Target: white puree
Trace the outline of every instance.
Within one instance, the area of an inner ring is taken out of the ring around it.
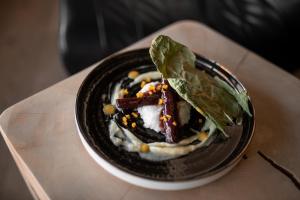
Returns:
[[[173,144],[168,143],[164,142],[160,142],[148,143],[150,151],[147,153],[140,153],[140,147],[143,142],[127,129],[120,127],[111,119],[109,127],[110,138],[113,143],[117,146],[122,146],[126,150],[130,152],[138,152],[141,157],[145,159],[156,161],[162,160],[166,160],[182,156],[187,154],[199,148],[210,144],[212,140],[212,137],[210,137],[216,129],[215,125],[209,120],[206,120],[204,125],[201,131],[209,131],[208,135],[208,139],[204,141],[199,141],[199,143],[191,144],[198,139],[198,131],[195,131],[195,135],[180,141],[180,142]],[[161,105],[151,105],[147,106],[139,107],[138,110],[146,128],[151,128],[157,132],[161,131],[159,118],[161,113],[162,107]],[[178,119],[181,126],[189,122],[190,115],[190,111],[191,107],[186,101],[181,101],[177,103],[178,115]],[[155,79],[159,79],[161,77],[159,72],[154,71],[139,75],[130,85],[136,84],[147,78]],[[120,89],[120,84],[117,84],[114,89],[111,100],[111,103],[114,104],[118,96]],[[148,91],[150,85],[153,84],[155,85],[159,82],[152,82],[145,85],[139,92],[144,92]]]
[[[149,128],[157,132],[158,132],[162,131],[160,125],[160,116],[163,106],[159,105],[148,105],[146,106],[138,107],[138,109],[137,110],[144,122],[144,126],[145,128]],[[151,85],[155,86],[160,82],[151,82],[151,83],[144,84],[146,85],[138,92],[146,93]]]
[[[143,106],[138,108],[137,110],[143,120],[144,124],[144,127],[147,128],[151,129],[157,132],[158,132],[162,131],[160,125],[160,115],[163,107],[160,105],[146,105],[148,106]]]

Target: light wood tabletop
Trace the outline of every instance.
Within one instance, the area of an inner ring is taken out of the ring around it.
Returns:
[[[204,25],[193,21],[180,21],[157,32],[123,50],[148,47],[153,37],[159,34],[167,35],[191,48],[195,52],[218,62],[232,72],[245,86],[249,91],[256,113],[256,126],[253,139],[243,159],[232,171],[217,181],[198,188],[181,191],[159,191],[146,189],[131,185],[122,181],[106,172],[91,158],[84,148],[77,133],[74,112],[76,96],[79,87],[85,77],[97,64],[38,93],[12,106],[3,112],[0,118],[0,127],[1,133],[20,171],[33,195],[37,199],[61,199],[65,200],[88,199],[115,199],[119,200],[146,199],[169,199],[173,200],[182,199],[293,199],[300,199],[300,104],[300,81],[296,78],[255,54],[233,42]]]

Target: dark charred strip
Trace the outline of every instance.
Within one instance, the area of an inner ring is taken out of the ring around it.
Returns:
[[[158,101],[160,97],[158,94],[154,94],[150,96],[146,96],[139,98],[133,97],[118,99],[116,100],[116,104],[118,108],[123,109],[133,109],[141,106],[148,105],[153,105],[158,104]]]
[[[168,88],[166,89],[162,89],[162,99],[164,100],[164,104],[162,112],[163,116],[167,116],[165,115],[171,116],[171,118],[165,121],[163,121],[164,129],[164,134],[166,138],[166,142],[173,143],[178,141],[178,130],[177,126],[179,126],[173,123],[175,122],[176,124],[177,120],[176,118],[177,118],[174,95],[168,82],[166,79],[162,79],[162,81],[163,85],[167,85]]]
[[[272,166],[279,171],[289,178],[294,184],[299,191],[300,189],[300,183],[294,175],[286,169],[282,167],[276,163],[270,158],[260,151],[257,151],[258,154]]]

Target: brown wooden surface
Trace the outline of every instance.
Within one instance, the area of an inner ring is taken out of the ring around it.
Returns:
[[[268,62],[203,25],[192,21],[182,21],[169,26],[133,45],[125,50],[149,46],[151,40],[155,35],[163,33],[188,46],[194,51],[223,65],[233,72],[249,90],[256,112],[256,128],[253,140],[246,153],[248,158],[241,161],[229,174],[218,180],[205,186],[190,190],[173,192],[157,191],[145,189],[128,184],[112,176],[95,163],[85,150],[77,134],[74,113],[75,100],[77,91],[82,81],[93,66],[9,108],[0,117],[0,130],[12,154],[28,185],[38,198],[47,199],[137,199],[284,199],[300,199],[300,191],[288,177],[276,169],[258,155],[257,151],[261,151],[279,165],[292,173],[296,178],[300,177],[300,81]]]

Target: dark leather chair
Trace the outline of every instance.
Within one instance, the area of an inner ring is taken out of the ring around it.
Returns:
[[[75,0],[60,0],[60,46],[61,56],[64,64],[70,73],[74,73],[112,53],[175,21],[186,19],[196,20],[204,23],[235,41],[264,57],[274,63],[291,72],[299,67],[298,60],[297,61],[300,32],[300,1],[294,0],[279,1],[273,0],[160,0],[87,0],[83,1]]]

